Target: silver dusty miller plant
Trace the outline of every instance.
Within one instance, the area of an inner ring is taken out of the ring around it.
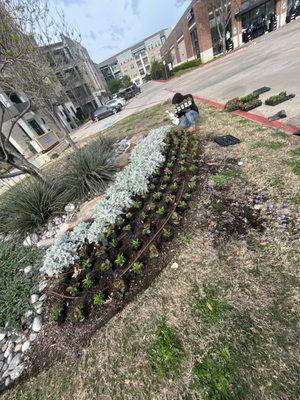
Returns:
[[[148,189],[149,179],[157,167],[164,161],[164,157],[162,153],[164,146],[164,137],[170,130],[170,125],[152,130],[142,142],[136,146],[131,155],[129,164],[121,171],[117,174],[114,182],[107,191],[107,198],[98,202],[93,211],[94,223],[82,223],[73,230],[57,237],[52,247],[47,251],[41,271],[41,272],[50,276],[58,275],[65,268],[76,260],[78,248],[83,245],[86,239],[90,242],[96,241],[105,231],[109,225],[113,224],[120,215],[133,204],[132,198],[136,195],[147,193]]]

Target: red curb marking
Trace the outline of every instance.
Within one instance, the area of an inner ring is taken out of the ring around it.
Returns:
[[[294,125],[288,124],[283,123],[279,121],[271,121],[267,118],[263,116],[239,110],[232,113],[244,118],[263,125],[276,130],[281,130],[287,134],[294,135],[300,131],[300,127]],[[193,98],[202,103],[207,104],[217,109],[224,110],[225,105],[216,101],[204,98],[197,96]],[[167,89],[163,89],[172,93],[176,93],[176,90]]]

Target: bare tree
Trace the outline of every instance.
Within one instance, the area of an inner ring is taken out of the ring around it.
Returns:
[[[240,0],[203,0],[207,3],[209,11],[213,13],[214,17],[219,38],[222,45],[222,50],[225,55],[226,52],[226,34],[229,29],[230,24],[231,20],[234,15],[237,6]]]
[[[7,93],[24,92],[30,101],[24,110],[12,119],[7,133],[3,129],[5,113],[5,106],[0,101],[0,161],[5,162],[17,169],[22,173],[28,173],[42,180],[46,179],[43,173],[28,161],[11,145],[10,140],[17,123],[30,109],[41,109],[46,116],[58,127],[70,145],[75,146],[63,124],[54,111],[58,104],[62,104],[67,100],[64,91],[56,77],[54,72],[48,64],[42,51],[40,45],[47,45],[59,35],[61,26],[50,15],[46,0],[0,0],[0,88]],[[12,175],[8,174],[0,177],[6,178]]]

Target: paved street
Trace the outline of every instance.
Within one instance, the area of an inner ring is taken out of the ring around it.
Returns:
[[[297,20],[274,32],[263,36],[250,43],[248,47],[243,48],[221,59],[208,64],[179,78],[173,79],[165,83],[157,82],[149,82],[142,87],[142,93],[128,103],[123,111],[118,115],[96,123],[88,123],[74,134],[76,140],[85,138],[111,125],[121,118],[165,100],[173,95],[168,90],[174,90],[189,93],[224,103],[235,96],[243,96],[260,87],[265,86],[271,87],[271,91],[261,96],[263,100],[270,96],[285,90],[289,93],[296,93],[296,98],[274,107],[265,106],[255,109],[254,113],[266,116],[270,116],[282,109],[286,110],[288,117],[283,121],[291,124],[300,126],[300,19]]]

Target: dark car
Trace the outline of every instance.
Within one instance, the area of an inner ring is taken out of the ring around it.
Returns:
[[[120,89],[117,95],[118,98],[121,97],[125,99],[126,100],[128,100],[132,98],[139,93],[141,93],[141,89],[135,84],[132,85],[126,88],[122,89]]]
[[[114,114],[117,112],[114,108],[110,108],[106,106],[101,106],[92,113],[92,120],[94,121],[98,121]]]

